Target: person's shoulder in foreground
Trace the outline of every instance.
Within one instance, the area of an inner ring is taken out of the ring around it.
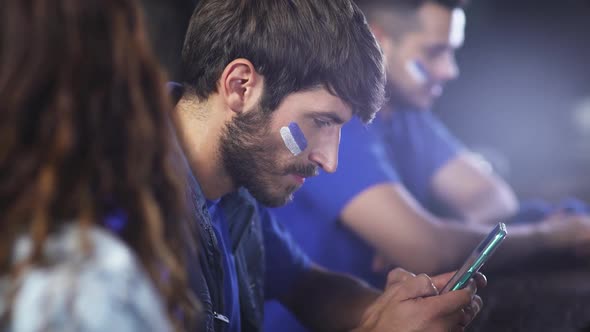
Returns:
[[[11,285],[4,279],[2,289],[2,301],[9,301],[8,291],[19,289],[13,300],[10,323],[6,331],[20,332],[45,330],[54,331],[78,330],[83,331],[167,331],[171,329],[161,302],[153,285],[132,252],[118,239],[106,231],[93,227],[87,234],[93,250],[88,255],[82,254],[79,227],[74,225],[68,225],[61,231],[48,239],[44,249],[46,261],[53,263],[46,267],[39,266],[28,269]],[[29,255],[31,248],[31,240],[22,236],[16,244],[14,261],[17,263]],[[0,307],[5,307],[6,303],[0,303]]]

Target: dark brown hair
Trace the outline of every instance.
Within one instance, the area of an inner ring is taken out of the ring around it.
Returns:
[[[275,110],[286,96],[292,93],[322,86],[351,106],[354,115],[366,122],[370,121],[381,107],[384,100],[385,75],[381,51],[368,26],[362,13],[351,0],[231,0],[200,0],[190,22],[184,44],[182,56],[182,71],[184,75],[184,84],[193,88],[199,98],[205,99],[217,90],[218,81],[225,67],[234,59],[245,58],[252,62],[257,72],[264,77],[266,87],[261,102],[261,109],[268,111]]]
[[[0,0],[0,136],[0,275],[18,275],[20,267],[11,265],[10,258],[15,239],[18,235],[29,234],[33,242],[33,252],[24,265],[43,265],[42,248],[47,237],[65,223],[74,221],[87,230],[90,225],[103,225],[105,218],[114,211],[123,211],[126,217],[126,226],[120,236],[139,258],[165,301],[171,320],[180,326],[177,311],[181,310],[183,319],[190,321],[197,307],[190,296],[181,257],[172,245],[183,213],[184,199],[183,184],[175,165],[173,135],[166,112],[172,107],[164,89],[164,78],[149,48],[139,10],[134,0]],[[93,245],[82,235],[83,247],[90,251]]]

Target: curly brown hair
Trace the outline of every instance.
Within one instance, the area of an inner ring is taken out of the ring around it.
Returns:
[[[198,307],[188,291],[185,271],[179,249],[177,231],[183,216],[185,193],[175,157],[174,135],[166,113],[173,107],[165,91],[164,77],[148,45],[139,8],[134,0],[0,0],[0,145],[0,276],[17,276],[24,266],[44,265],[42,250],[45,240],[62,225],[73,220],[86,230],[93,225],[104,226],[105,217],[114,211],[124,211],[128,222],[120,237],[136,254],[165,300],[171,321],[180,329],[194,319]],[[22,234],[29,234],[34,243],[32,254],[23,265],[13,266],[10,261],[15,238]],[[92,245],[86,236],[82,236],[83,249],[91,251]]]

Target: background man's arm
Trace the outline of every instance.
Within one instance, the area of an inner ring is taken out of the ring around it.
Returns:
[[[435,173],[431,184],[433,193],[440,200],[461,216],[466,222],[481,223],[497,223],[515,214],[518,208],[518,201],[511,187],[501,178],[495,174],[488,163],[470,152],[462,152],[448,162]]]
[[[390,264],[418,273],[438,273],[457,269],[473,249],[491,230],[492,225],[466,224],[437,218],[426,211],[407,191],[401,184],[383,183],[371,187],[357,195],[346,205],[341,214],[341,219],[344,224],[368,243]],[[547,221],[537,224],[508,226],[508,237],[487,265],[491,267],[502,265],[523,259],[543,250],[571,247],[576,244],[588,243],[590,238],[590,220],[584,216],[571,216],[571,220],[562,220],[558,222]]]

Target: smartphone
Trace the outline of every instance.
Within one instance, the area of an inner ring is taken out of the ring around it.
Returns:
[[[464,288],[472,277],[484,264],[507,236],[507,233],[505,224],[500,222],[482,241],[469,256],[463,265],[453,276],[445,286],[440,293],[444,293],[457,290]]]

